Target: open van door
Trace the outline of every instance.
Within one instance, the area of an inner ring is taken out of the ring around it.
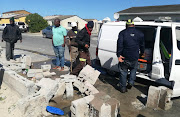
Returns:
[[[164,78],[164,68],[161,57],[160,50],[160,45],[159,47],[160,43],[160,37],[161,27],[158,27],[157,29],[155,41],[154,46],[153,59],[152,66],[152,70],[151,77],[153,80],[157,80],[163,78]]]
[[[173,92],[173,97],[175,97],[180,96],[180,24],[172,24],[172,28],[173,36],[172,34],[173,40],[173,50],[171,61],[172,66],[170,70],[171,70],[171,72],[170,76],[169,81],[174,81],[175,85],[174,83]]]

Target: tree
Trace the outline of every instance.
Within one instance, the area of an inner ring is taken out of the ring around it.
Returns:
[[[48,25],[47,21],[43,19],[43,17],[36,13],[32,14],[30,14],[26,17],[25,21],[28,25],[29,27],[29,31],[33,33],[38,32],[39,32],[43,29],[47,27]]]

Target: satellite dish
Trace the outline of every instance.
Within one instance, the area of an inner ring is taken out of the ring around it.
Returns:
[[[119,18],[119,13],[115,13],[114,15],[114,19],[118,20]]]

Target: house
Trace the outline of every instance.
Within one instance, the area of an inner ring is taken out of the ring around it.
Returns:
[[[133,7],[117,12],[119,15],[120,16],[118,20],[121,21],[127,20],[129,19],[133,19],[137,17],[140,17],[142,20],[147,21],[153,21],[159,19],[169,19],[175,22],[180,22],[180,4],[176,4],[178,5],[169,5],[153,6],[137,7]]]
[[[15,19],[15,22],[25,22],[26,16],[32,13],[29,12],[24,10],[19,10],[17,11],[11,11],[2,13],[2,16],[0,18],[0,24],[9,23],[9,19],[12,17],[16,18]]]
[[[48,23],[51,27],[54,23],[54,20],[57,18],[61,20],[61,25],[65,28],[69,30],[72,29],[71,24],[71,22],[76,22],[77,24],[78,29],[80,29],[84,28],[86,23],[88,22],[79,17],[75,15],[54,15],[52,16],[45,16],[44,19],[47,20]]]
[[[95,22],[94,23],[94,27],[92,33],[94,34],[98,34],[100,28],[100,24],[98,20],[96,19],[83,19],[88,22],[91,21]]]

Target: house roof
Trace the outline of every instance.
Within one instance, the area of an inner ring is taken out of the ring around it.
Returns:
[[[88,22],[91,21],[98,20],[96,19],[83,19]]]
[[[133,7],[117,12],[120,14],[132,14],[136,13],[134,14],[138,14],[145,13],[143,14],[149,13],[153,13],[151,14],[156,13],[178,13],[176,12],[180,13],[180,4],[176,4],[178,5],[167,5],[155,6],[151,6],[137,7]]]
[[[12,15],[11,15],[0,17],[0,19],[11,19],[9,18],[14,17],[16,19],[23,17],[25,17],[29,14],[14,14]]]
[[[18,10],[14,11],[10,11],[2,13],[3,14],[13,13],[26,12],[30,14],[31,14],[31,13],[25,10]]]
[[[44,19],[47,20],[53,20],[57,18],[61,20],[62,20],[72,17],[77,16],[75,15],[54,15],[52,16],[45,16]]]

